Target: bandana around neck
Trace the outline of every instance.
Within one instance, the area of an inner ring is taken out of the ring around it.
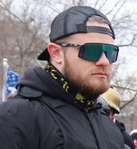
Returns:
[[[47,64],[45,68],[45,71],[50,73],[53,78],[57,81],[58,81],[58,82],[66,92],[68,92],[74,96],[81,104],[82,102],[82,106],[83,105],[85,109],[91,109],[92,105],[93,107],[94,101],[92,100],[88,100],[85,98],[79,93],[78,93],[72,89],[70,87],[68,83],[65,79],[63,75],[51,64]]]

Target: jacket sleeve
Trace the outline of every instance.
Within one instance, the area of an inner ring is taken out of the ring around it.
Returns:
[[[35,115],[31,111],[32,107],[26,102],[22,103],[18,101],[7,101],[0,104],[0,149],[36,149],[35,134],[31,132],[35,132],[35,125],[33,124]]]

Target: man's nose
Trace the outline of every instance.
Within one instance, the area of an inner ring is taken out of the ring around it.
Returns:
[[[110,63],[107,57],[105,52],[103,52],[100,58],[96,63],[96,65],[101,65],[106,66],[110,64]]]

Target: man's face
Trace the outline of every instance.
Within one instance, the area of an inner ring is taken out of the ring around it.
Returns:
[[[96,98],[101,94],[106,91],[109,87],[111,77],[112,65],[108,60],[104,53],[102,55],[98,61],[96,62],[85,60],[78,57],[79,49],[80,48],[72,47],[66,47],[62,50],[64,50],[64,61],[63,72],[62,72],[65,78],[68,82],[70,86],[78,92],[80,92],[84,97],[88,98],[92,98],[92,99]],[[106,34],[96,33],[78,33],[80,34],[75,34],[70,36],[68,44],[69,43],[73,43],[81,45],[85,43],[101,43],[114,44],[113,41],[112,37]],[[88,25],[92,26],[98,26],[107,27],[108,29],[108,25],[104,24],[93,23]]]

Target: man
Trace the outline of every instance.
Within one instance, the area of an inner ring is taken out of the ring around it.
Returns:
[[[135,149],[134,143],[133,142],[130,136],[126,131],[124,123],[121,122],[115,119],[114,115],[117,114],[121,113],[120,112],[120,96],[118,92],[111,88],[108,88],[110,89],[105,92],[106,93],[101,94],[99,98],[98,99],[98,103],[102,103],[102,107],[105,112],[107,112],[111,120],[117,125],[121,132],[123,136],[125,144],[131,149]]]
[[[130,134],[131,137],[134,143],[135,147],[135,149],[137,149],[137,129],[135,129],[131,131]]]
[[[9,148],[20,149],[92,149],[124,149],[124,142],[121,134],[118,128],[113,124],[105,113],[101,113],[98,106],[93,102],[97,97],[108,89],[111,77],[112,63],[114,63],[117,59],[119,48],[114,45],[114,39],[115,37],[114,32],[108,19],[99,11],[90,7],[84,6],[75,6],[77,7],[72,7],[59,14],[53,21],[51,27],[50,39],[51,43],[49,43],[46,49],[39,55],[38,59],[49,61],[44,70],[38,67],[27,69],[23,78],[18,82],[17,86],[18,94],[12,99],[0,105],[0,145],[1,149]]]

